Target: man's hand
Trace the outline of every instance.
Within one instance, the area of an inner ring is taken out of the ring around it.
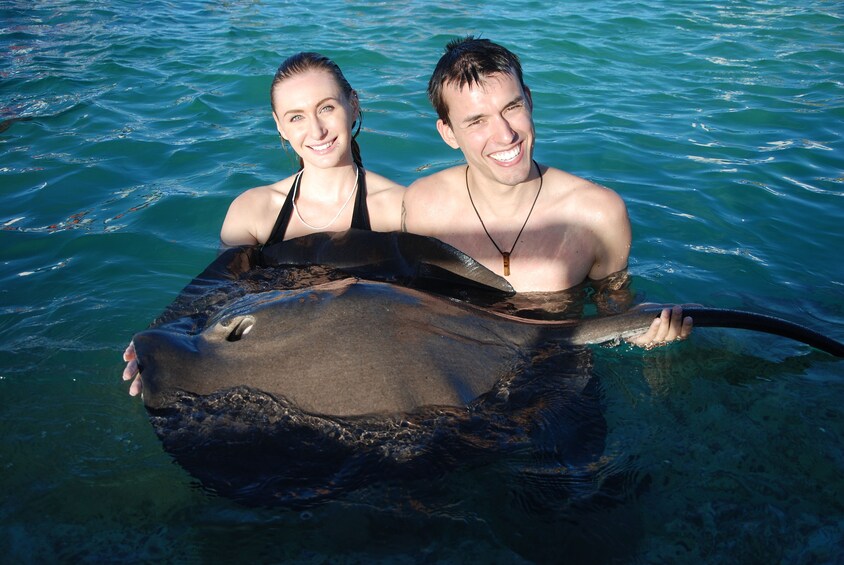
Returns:
[[[673,341],[686,339],[691,333],[693,326],[693,321],[691,317],[682,317],[682,306],[676,305],[671,308],[664,308],[659,317],[655,318],[648,330],[644,333],[626,340],[631,344],[648,349],[663,346]]]

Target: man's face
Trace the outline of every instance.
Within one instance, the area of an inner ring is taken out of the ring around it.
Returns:
[[[458,89],[454,84],[444,85],[443,97],[449,111],[450,126],[439,120],[436,127],[446,143],[452,147],[461,149],[473,173],[504,185],[514,186],[528,180],[531,172],[533,147],[535,134],[532,118],[532,103],[529,90],[523,90],[516,77],[509,73],[486,76],[482,83]]]

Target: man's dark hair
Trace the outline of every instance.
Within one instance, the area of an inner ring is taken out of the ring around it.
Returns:
[[[443,87],[453,84],[459,89],[479,84],[490,74],[509,73],[515,76],[524,90],[525,88],[521,65],[518,57],[507,49],[487,39],[476,38],[472,35],[455,39],[449,42],[432,75],[428,85],[428,96],[440,119],[449,126],[448,109],[443,98]]]

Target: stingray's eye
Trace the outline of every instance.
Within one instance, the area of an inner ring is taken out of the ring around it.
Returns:
[[[251,316],[241,316],[228,321],[228,323],[224,324],[228,330],[226,337],[226,341],[233,342],[238,341],[246,335],[253,327],[255,323],[255,318]]]

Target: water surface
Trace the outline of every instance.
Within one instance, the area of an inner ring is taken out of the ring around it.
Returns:
[[[500,8],[488,3],[372,2],[313,6],[290,2],[89,2],[55,1],[0,4],[0,463],[4,498],[0,506],[0,548],[13,562],[86,561],[396,561],[513,562],[524,558],[517,543],[496,533],[507,485],[492,488],[495,466],[447,478],[453,499],[412,491],[419,506],[378,504],[402,484],[373,488],[366,503],[341,501],[306,512],[249,508],[207,493],[162,450],[142,407],[119,379],[122,349],[216,254],[218,232],[228,204],[240,191],[290,175],[294,163],[279,146],[267,99],[271,75],[284,56],[305,48],[334,57],[359,93],[366,114],[361,142],[366,166],[402,183],[461,161],[438,137],[424,87],[446,40],[471,32],[499,41],[519,53],[534,97],[538,160],[612,187],[626,200],[635,232],[630,269],[640,299],[741,308],[778,315],[844,337],[842,194],[844,159],[844,23],[838,2],[737,1],[548,3],[517,1]],[[588,526],[597,538],[626,547],[619,525],[633,514],[642,526],[622,561],[633,563],[698,562],[831,563],[844,554],[844,423],[842,363],[777,337],[704,328],[685,344],[647,353],[622,347],[594,350],[594,368],[606,402],[607,456],[651,485],[623,507],[625,514],[575,515],[563,500],[553,520],[527,515],[537,529],[553,524],[553,535],[578,536]],[[429,509],[424,501],[450,501]]]

